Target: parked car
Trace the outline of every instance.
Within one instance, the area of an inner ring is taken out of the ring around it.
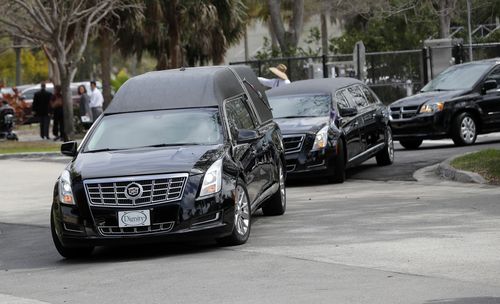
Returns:
[[[152,72],[130,79],[122,86],[105,112],[94,124],[78,148],[76,142],[63,143],[60,152],[73,158],[55,184],[51,216],[51,230],[55,246],[63,257],[72,257],[90,254],[96,245],[147,242],[190,237],[216,239],[223,244],[234,245],[246,243],[250,233],[252,213],[261,207],[265,215],[282,215],[286,208],[284,153],[281,134],[278,126],[273,120],[265,94],[252,71],[246,66],[195,68]]]
[[[287,170],[289,177],[302,177],[310,175],[327,177],[330,181],[342,183],[345,179],[345,169],[361,163],[372,157],[376,157],[378,165],[389,165],[393,163],[394,157],[392,134],[389,122],[389,115],[387,107],[383,105],[375,94],[364,83],[352,78],[333,78],[298,81],[293,82],[289,85],[267,91],[274,118],[279,125],[283,134],[285,149]]]
[[[395,139],[399,140],[402,146],[408,149],[417,149],[424,139],[434,139],[451,138],[457,146],[474,144],[478,134],[500,131],[500,63],[500,58],[497,58],[452,66],[441,73],[424,87],[418,94],[398,100],[390,105],[391,115],[391,125],[393,129]]]

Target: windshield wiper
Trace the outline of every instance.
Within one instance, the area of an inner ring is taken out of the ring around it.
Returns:
[[[284,118],[301,118],[314,117],[318,117],[316,116],[308,115],[310,116],[291,116],[277,117],[275,117],[279,119]]]
[[[162,143],[164,144],[147,145],[149,146],[136,147],[139,148],[144,148],[155,147],[153,148],[160,147],[166,147],[179,146],[196,145],[201,145],[198,143],[180,143],[170,144]]]
[[[84,153],[88,153],[105,152],[121,150],[125,150],[123,149],[117,149],[105,148],[101,148],[103,149],[89,150],[84,151]]]

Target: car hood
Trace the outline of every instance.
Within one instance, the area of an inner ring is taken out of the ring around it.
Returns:
[[[328,123],[330,117],[304,117],[300,118],[280,118],[274,119],[279,126],[281,130],[282,134],[286,134],[307,133],[309,132],[314,133],[318,132],[324,125]]]
[[[70,165],[69,169],[71,173],[81,176],[82,179],[110,177],[173,173],[188,172],[192,174],[200,174],[206,171],[211,164],[221,156],[224,149],[222,144],[213,146],[189,146],[157,148],[137,149],[118,151],[87,153],[80,153]]]
[[[390,107],[396,107],[419,106],[425,103],[430,102],[442,102],[462,95],[467,92],[463,90],[455,90],[453,91],[434,91],[419,93],[415,95],[400,99],[391,104],[390,103]]]

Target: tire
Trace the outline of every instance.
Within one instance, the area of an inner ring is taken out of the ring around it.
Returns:
[[[63,257],[69,259],[80,258],[84,258],[90,256],[94,250],[94,246],[77,247],[73,248],[65,247],[60,241],[55,230],[54,211],[52,207],[50,220],[51,228],[51,233],[54,244],[59,254]]]
[[[344,144],[342,139],[339,139],[337,143],[338,144],[337,153],[338,153],[334,160],[333,165],[333,174],[332,174],[328,177],[328,181],[330,182],[337,183],[342,183],[344,182],[346,178],[345,167],[346,164],[345,159],[345,151]]]
[[[414,150],[419,148],[423,141],[422,139],[407,139],[405,140],[399,140],[400,144],[406,149],[410,150]]]
[[[451,133],[453,142],[458,146],[470,145],[474,144],[477,138],[477,127],[475,119],[468,113],[464,112],[455,117],[452,123]]]
[[[271,196],[267,202],[263,205],[262,210],[265,216],[274,216],[283,215],[286,210],[286,195],[285,176],[285,172],[283,166],[280,161],[278,165],[279,166],[278,179],[279,187],[277,192]]]
[[[246,243],[250,234],[251,226],[251,209],[247,191],[245,185],[240,181],[238,181],[235,191],[236,191],[235,211],[233,229],[230,235],[226,237],[218,239],[217,240],[218,243],[224,246],[231,246],[240,245]]]
[[[386,137],[384,149],[377,153],[376,156],[377,165],[381,166],[385,166],[390,165],[394,162],[394,144],[392,136],[392,132],[391,128],[387,125],[386,132]]]

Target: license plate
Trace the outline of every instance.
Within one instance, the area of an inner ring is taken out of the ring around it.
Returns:
[[[133,211],[118,211],[118,222],[120,228],[133,227],[150,226],[150,210],[135,210]]]

